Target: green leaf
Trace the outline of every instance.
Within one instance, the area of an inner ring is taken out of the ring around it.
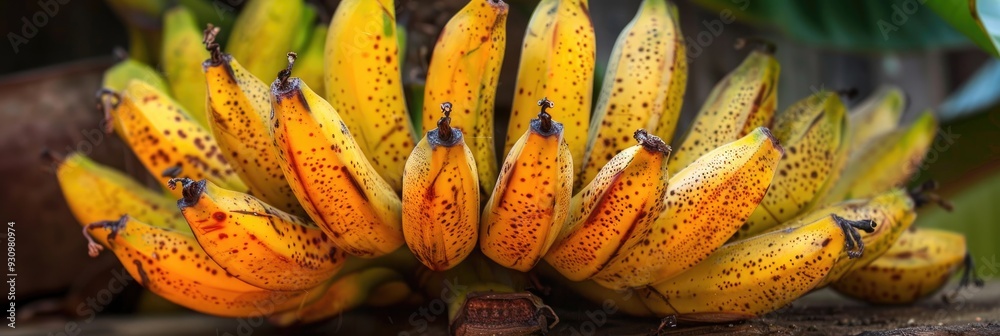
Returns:
[[[970,39],[981,48],[996,57],[1000,55],[1000,2],[993,0],[971,0],[965,1],[943,0],[927,0],[926,5],[951,25]]]

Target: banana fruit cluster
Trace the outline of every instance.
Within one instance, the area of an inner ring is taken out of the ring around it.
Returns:
[[[943,202],[927,188],[904,189],[935,136],[937,121],[930,111],[900,126],[904,98],[900,89],[885,87],[851,111],[836,92],[818,91],[778,113],[776,103],[780,67],[772,45],[760,43],[714,87],[676,146],[671,148],[687,83],[687,61],[677,8],[666,0],[644,0],[632,22],[619,35],[594,102],[595,39],[588,0],[542,0],[536,8],[524,39],[503,153],[495,153],[494,122],[498,82],[505,51],[508,5],[500,0],[472,0],[448,21],[431,54],[421,110],[408,111],[401,76],[405,28],[396,24],[396,4],[391,0],[342,0],[329,25],[315,22],[317,11],[302,1],[249,0],[224,46],[217,41],[221,30],[209,24],[202,33],[185,6],[166,12],[162,74],[135,59],[127,58],[107,71],[98,101],[109,123],[161,185],[154,190],[77,152],[58,159],[57,175],[69,207],[83,226],[91,255],[109,249],[145,288],[180,305],[212,315],[238,317],[267,315],[273,324],[290,325],[324,320],[356,307],[420,303],[420,289],[440,296],[443,282],[453,277],[473,280],[448,307],[453,332],[461,334],[547,331],[554,314],[536,295],[525,293],[534,269],[593,300],[613,299],[629,314],[677,318],[682,321],[721,322],[752,318],[782,308],[809,291],[829,286],[849,296],[876,303],[908,303],[936,292],[960,265],[970,263],[961,235],[913,227],[920,205]],[[524,313],[505,327],[490,325],[496,311]],[[423,121],[419,134],[410,120],[411,111]],[[634,291],[634,300],[621,299],[622,291]]]

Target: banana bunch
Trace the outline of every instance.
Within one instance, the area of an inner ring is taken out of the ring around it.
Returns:
[[[250,0],[223,46],[219,28],[209,24],[199,36],[194,13],[183,6],[164,11],[163,73],[128,57],[107,71],[97,104],[105,113],[107,131],[117,133],[159,183],[157,190],[76,153],[57,158],[56,174],[69,207],[82,226],[92,256],[109,249],[146,289],[200,313],[231,317],[264,317],[281,326],[323,321],[360,306],[392,306],[451,293],[447,302],[450,331],[456,334],[517,334],[548,331],[559,318],[528,288],[543,289],[533,271],[594,301],[612,302],[630,315],[676,317],[682,321],[719,322],[752,318],[779,309],[812,290],[829,286],[851,297],[877,303],[908,303],[939,290],[962,263],[971,268],[961,235],[912,227],[920,205],[943,202],[926,187],[904,189],[935,137],[937,121],[929,111],[900,126],[904,97],[900,89],[884,87],[854,109],[847,109],[836,92],[820,91],[775,114],[779,67],[772,45],[761,43],[712,89],[686,133],[671,147],[687,83],[687,62],[677,8],[666,0],[645,0],[616,42],[596,102],[592,97],[596,65],[594,30],[587,0],[542,0],[535,9],[524,38],[502,160],[494,148],[494,113],[506,38],[507,4],[500,0],[470,0],[444,27],[431,54],[421,110],[421,134],[411,124],[402,82],[405,35],[392,0],[342,0],[329,24],[317,22],[318,13],[302,1]]]

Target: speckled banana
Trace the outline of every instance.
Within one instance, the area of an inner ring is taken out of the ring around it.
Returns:
[[[543,0],[536,7],[529,22],[522,45],[515,92],[506,135],[504,155],[508,155],[536,115],[535,103],[539,97],[551,97],[559,102],[559,119],[567,127],[563,132],[573,158],[583,158],[585,150],[591,114],[596,48],[596,39],[589,11],[589,0]],[[582,165],[582,159],[574,162],[574,172],[580,172]]]
[[[271,111],[269,86],[250,73],[231,55],[222,53],[215,39],[218,29],[210,27],[205,32],[205,47],[210,51],[210,58],[204,61],[204,70],[203,79],[207,84],[208,93],[209,125],[222,154],[233,167],[238,176],[248,185],[251,194],[267,203],[296,216],[306,216],[305,211],[297,200],[282,171],[277,151],[269,130]]]
[[[577,176],[576,184],[578,189],[591,181],[610,158],[629,145],[629,134],[632,130],[642,128],[649,130],[667,141],[671,139],[679,116],[687,81],[687,60],[676,7],[665,0],[645,0],[634,18],[618,37],[611,55],[601,91],[595,107],[594,118],[588,133],[586,151],[582,158],[582,170]]]
[[[314,224],[275,208],[250,195],[221,188],[207,180],[175,179],[183,187],[183,196],[177,204],[199,243],[213,260],[238,279],[263,289],[289,291],[310,289],[327,281],[344,265],[346,254],[337,248],[324,232]]]
[[[494,146],[494,108],[498,81],[506,44],[506,24],[508,5],[502,0],[471,0],[466,6],[452,17],[444,28],[435,45],[427,74],[422,113],[423,129],[425,133],[435,128],[438,106],[442,102],[451,102],[457,109],[452,117],[452,125],[462,131],[476,160],[481,191],[484,195],[494,189],[498,174],[497,160]]]
[[[404,165],[417,138],[409,117],[402,84],[402,60],[398,57],[399,49],[396,24],[395,4],[394,0],[347,0],[340,3],[329,27],[325,45],[324,77],[326,86],[325,97],[344,119],[347,126],[378,173],[398,192],[402,190],[402,174]]]
[[[321,227],[340,248],[353,255],[363,257],[376,257],[393,251],[404,244],[401,226],[401,202],[399,197],[387,182],[379,176],[358,146],[337,111],[298,78],[290,77],[294,54],[289,54],[289,65],[272,84],[270,97],[273,111],[270,132],[274,138],[283,173],[300,203],[316,224]]]
[[[279,313],[268,318],[270,322],[279,326],[286,326],[313,323],[334,317],[352,309],[367,305],[377,305],[385,303],[395,303],[403,300],[411,294],[410,288],[401,274],[392,268],[374,267],[338,276],[322,296],[313,302],[301,308]],[[382,296],[378,302],[371,302],[374,296]]]
[[[209,57],[209,53],[202,44],[202,33],[192,12],[183,6],[177,6],[164,13],[163,34],[163,46],[161,53],[162,68],[174,98],[196,120],[204,127],[208,127],[208,116],[206,109],[207,90],[201,63]]]
[[[621,243],[620,251],[593,278],[596,282],[613,289],[644,286],[670,278],[700,263],[729,239],[745,221],[762,199],[774,175],[779,161],[784,151],[772,134],[762,127],[741,138],[706,154],[670,178],[665,198],[665,209],[645,215],[654,219],[652,224],[634,233]]]
[[[58,162],[56,174],[65,199],[77,221],[83,225],[121,216],[127,214],[151,226],[183,232],[191,232],[177,208],[175,200],[145,187],[121,172],[97,163],[80,153],[73,153]],[[105,236],[94,237],[102,243],[106,243]]]
[[[470,148],[466,145],[464,132],[450,125],[452,105],[446,102],[440,105],[444,116],[437,122],[438,128],[430,131],[417,144],[406,163],[403,176],[403,232],[406,243],[419,261],[432,270],[438,271],[450,269],[462,261],[474,250],[479,233],[480,195],[476,163]]]
[[[536,103],[542,107],[537,118],[532,119],[527,129],[514,145],[503,163],[498,181],[483,211],[479,237],[481,249],[486,256],[503,266],[526,272],[533,268],[548,251],[561,231],[569,212],[573,183],[573,162],[571,152],[564,135],[565,129],[563,123],[555,122],[547,109],[555,107],[553,102],[545,98]]]
[[[155,176],[168,177],[186,177],[194,179],[208,179],[231,190],[246,191],[247,187],[239,178],[224,157],[211,134],[188,114],[182,107],[167,95],[143,81],[133,79],[121,94],[105,91],[100,96],[105,111],[121,129],[122,137],[150,173]],[[161,185],[167,186],[167,178],[160,178]]]
[[[829,204],[848,199],[865,198],[901,186],[907,182],[920,166],[936,135],[938,123],[932,111],[926,111],[911,124],[871,140],[865,147],[851,154],[844,171],[836,183],[819,204]]]
[[[943,230],[924,228],[918,228],[905,232],[887,252],[867,265],[848,273],[838,281],[833,283],[831,287],[841,294],[867,302],[882,304],[908,304],[929,296],[938,291],[944,286],[960,266],[965,265],[966,273],[960,288],[969,285],[971,278],[973,285],[982,286],[982,282],[972,275],[971,257],[967,254],[965,237],[960,234]]]
[[[708,96],[693,122],[682,143],[671,160],[670,167],[671,172],[679,171],[698,158],[720,146],[738,139],[760,126],[769,126],[776,108],[778,79],[780,67],[773,54],[774,50],[773,46],[762,44],[759,48],[752,51],[743,62],[716,85]]]
[[[661,139],[641,129],[635,132],[634,137],[639,143],[625,149],[611,159],[591,182],[572,198],[569,216],[555,243],[544,257],[546,261],[567,278],[573,281],[579,281],[590,278],[602,270],[610,260],[622,252],[628,241],[636,234],[647,231],[658,213],[666,208],[665,196],[668,178],[667,165],[670,149]]]
[[[294,291],[271,291],[258,288],[237,279],[225,271],[208,256],[191,234],[151,226],[124,215],[120,220],[90,223],[85,229],[85,236],[90,242],[88,246],[91,256],[96,256],[104,247],[113,251],[129,274],[146,289],[172,302],[203,313],[226,317],[257,317],[294,308],[314,300],[322,294],[326,284],[310,290]],[[91,236],[104,236],[108,245],[99,244],[91,240]]]
[[[857,106],[851,109],[850,118],[850,132],[848,142],[848,148],[855,149],[862,149],[870,140],[890,132],[896,128],[905,109],[906,97],[901,88],[893,85],[883,85]]]
[[[809,224],[793,229],[767,233],[725,245],[706,259],[687,271],[651,286],[640,289],[640,296],[649,308],[659,316],[677,315],[678,320],[704,322],[726,322],[752,318],[779,309],[812,290],[825,276],[845,251],[852,259],[861,256],[864,246],[859,237],[858,230],[872,231],[872,220],[856,221],[848,220],[835,215],[826,215]]]
[[[759,233],[785,222],[799,214],[812,208],[836,182],[847,159],[847,119],[845,109],[836,92],[821,91],[794,104],[775,118],[773,132],[775,136],[785,149],[785,154],[780,160],[774,177],[764,198],[733,238],[745,237]]]
[[[303,14],[307,11],[303,0],[249,0],[245,5],[234,23],[232,31],[226,44],[226,51],[239,60],[250,73],[259,78],[272,78],[279,71],[285,67],[285,53],[294,50],[296,39],[303,25],[297,24],[303,21]],[[311,23],[306,27],[313,27]]]

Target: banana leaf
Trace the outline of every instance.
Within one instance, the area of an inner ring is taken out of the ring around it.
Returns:
[[[925,4],[956,29],[965,35],[977,45],[995,57],[1000,56],[1000,2],[993,0],[971,0],[965,1],[943,0],[925,0]]]

